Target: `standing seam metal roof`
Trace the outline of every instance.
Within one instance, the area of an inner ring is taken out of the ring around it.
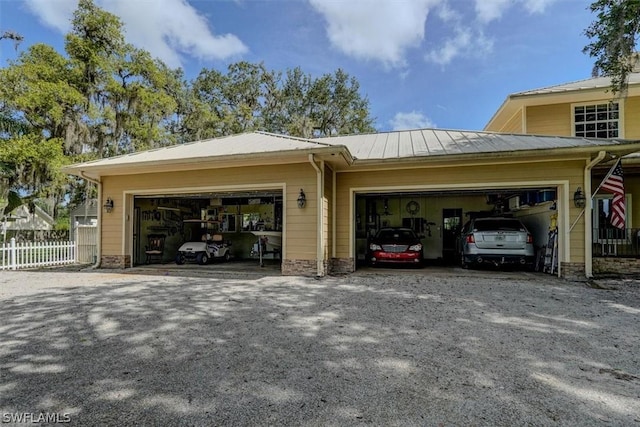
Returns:
[[[639,141],[618,140],[509,134],[486,132],[437,129],[418,129],[412,130],[310,139],[297,138],[260,132],[249,133],[166,147],[72,165],[64,168],[68,171],[114,166],[121,166],[173,162],[184,162],[215,158],[236,157],[302,150],[312,150],[320,152],[324,149],[346,147],[354,160],[379,160],[433,158],[457,155],[465,155],[501,153],[581,147],[597,149],[601,147],[621,145]]]
[[[530,150],[542,150],[577,147],[595,147],[619,145],[630,141],[625,141],[605,139],[589,139],[585,138],[525,135],[439,129],[422,129],[358,135],[331,137],[316,139],[331,145],[345,145],[356,160],[380,160],[389,159],[430,157],[454,155],[500,153]],[[398,148],[390,148],[390,141],[398,141]]]
[[[261,132],[253,132],[229,136],[164,147],[91,161],[83,164],[89,166],[104,166],[148,163],[171,160],[194,160],[215,157],[269,153],[284,151],[316,149],[330,146],[324,142]]]

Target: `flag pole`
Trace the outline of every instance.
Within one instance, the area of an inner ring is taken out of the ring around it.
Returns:
[[[602,181],[600,183],[589,199],[589,206],[583,208],[578,216],[570,227],[570,231],[573,229],[584,213],[586,208],[592,208],[593,199],[596,195],[602,186],[602,185],[609,177],[613,172],[617,165],[621,162],[621,158],[618,158]]]
[[[591,197],[591,199],[593,199],[602,186],[604,182],[606,182],[609,177],[613,172],[614,170],[621,161],[621,158],[618,158],[618,159],[613,165],[607,174],[593,193]]]

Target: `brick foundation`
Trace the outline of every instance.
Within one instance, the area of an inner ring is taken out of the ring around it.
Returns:
[[[131,268],[131,255],[102,255],[101,258],[101,262],[100,267],[107,269],[116,269]]]
[[[330,274],[347,274],[351,273],[355,271],[355,258],[332,258],[330,264],[330,268],[329,270]]]
[[[317,264],[316,260],[287,259],[283,259],[281,268],[282,275],[289,275],[312,276],[316,276],[318,272],[317,269]],[[325,264],[325,275],[326,273],[326,262]]]
[[[561,262],[561,277],[568,280],[577,281],[586,281],[585,268],[585,263],[579,263]]]
[[[640,276],[640,259],[632,258],[597,257],[593,257],[593,272],[594,276],[620,275],[621,276]]]

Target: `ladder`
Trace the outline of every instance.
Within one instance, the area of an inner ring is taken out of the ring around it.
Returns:
[[[558,262],[558,231],[557,227],[549,231],[548,241],[545,250],[544,263],[543,272],[551,274],[555,274],[557,272]]]

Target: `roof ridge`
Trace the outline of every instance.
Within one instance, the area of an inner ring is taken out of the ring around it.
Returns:
[[[318,145],[327,146],[332,146],[334,145],[318,141],[315,139],[306,138],[294,136],[283,134],[274,133],[265,131],[255,131],[250,133],[255,133],[270,136],[293,140],[295,141],[306,142]],[[319,139],[326,138],[328,137],[316,138]]]
[[[592,77],[581,79],[579,79],[567,82],[526,90],[512,93],[510,96],[515,96],[527,94],[541,91],[550,90],[560,87],[571,85],[578,83],[593,81],[601,79],[605,79],[609,81],[609,84],[611,84],[611,76],[598,76],[596,77]],[[630,72],[629,75],[640,75],[640,72]]]
[[[512,95],[516,95],[543,90],[553,89],[551,88],[558,87],[583,82],[604,78],[607,76],[600,76],[598,77],[592,77],[581,79],[550,85],[522,91],[513,93]]]

